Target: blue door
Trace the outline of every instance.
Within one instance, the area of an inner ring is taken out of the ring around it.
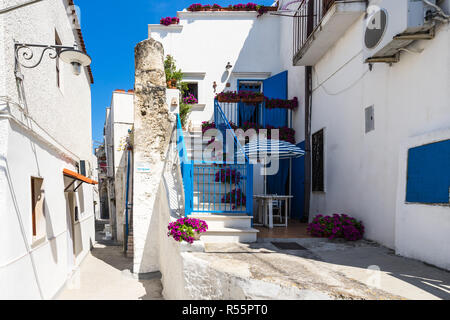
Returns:
[[[288,72],[284,71],[263,81],[263,91],[265,96],[270,99],[287,99],[288,95]],[[289,190],[288,188],[289,160],[281,160],[279,164],[279,170],[277,174],[272,176],[267,176],[267,192],[270,194],[276,194],[283,195],[287,194]],[[287,125],[287,114],[286,109],[266,109],[265,124],[271,126],[278,128]]]
[[[288,71],[284,71],[267,79],[263,81],[263,91],[266,98],[273,99],[288,99]],[[269,125],[278,128],[288,125],[287,116],[287,109],[267,109],[265,119],[266,117],[266,125]]]
[[[238,105],[238,110],[239,110],[238,114],[237,125],[242,125],[246,122],[257,123],[258,121],[258,106],[253,105],[240,102]],[[238,80],[238,91],[261,92],[261,82],[255,81],[244,81]]]

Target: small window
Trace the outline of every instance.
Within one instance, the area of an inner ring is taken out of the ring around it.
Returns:
[[[324,131],[323,129],[312,135],[312,191],[320,192],[324,192]]]
[[[199,101],[198,88],[198,84],[197,82],[193,83],[195,82],[191,83],[187,83],[188,90],[187,88],[184,93],[184,97],[190,96],[188,95],[191,94],[195,97],[195,98],[198,102]]]
[[[59,58],[60,57],[56,58],[56,83],[58,88],[62,87],[61,86],[60,71],[60,63]],[[58,34],[55,29],[55,45],[62,45],[62,43]],[[57,50],[59,54],[59,50],[57,48]]]
[[[31,190],[32,212],[32,227],[33,243],[40,242],[45,239],[46,233],[46,224],[45,213],[44,200],[43,179],[31,177]]]

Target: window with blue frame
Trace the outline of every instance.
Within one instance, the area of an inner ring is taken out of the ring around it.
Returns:
[[[449,204],[450,174],[450,140],[446,140],[409,149],[408,156],[407,179],[406,200],[407,202],[431,204]]]

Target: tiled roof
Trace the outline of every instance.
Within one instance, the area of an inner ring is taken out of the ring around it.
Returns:
[[[83,51],[83,52],[87,53],[86,48],[86,47],[82,33],[81,28],[80,26],[80,29],[77,29],[77,32],[81,48]],[[87,68],[91,83],[93,84],[94,82],[92,71],[90,66],[87,67]],[[77,21],[78,23],[78,19],[77,14],[75,10],[73,10],[72,13],[75,18]],[[74,4],[73,0],[68,0],[69,7],[70,6],[74,6]]]

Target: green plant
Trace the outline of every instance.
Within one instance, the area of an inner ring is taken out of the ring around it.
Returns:
[[[170,55],[167,55],[164,64],[167,86],[170,87],[174,86],[174,87],[178,89],[183,93],[187,88],[187,84],[183,82],[182,83],[183,74],[181,70],[182,69],[177,69],[174,58]]]
[[[189,113],[191,112],[192,107],[193,106],[180,101],[180,109],[179,113],[182,126],[185,127]]]

